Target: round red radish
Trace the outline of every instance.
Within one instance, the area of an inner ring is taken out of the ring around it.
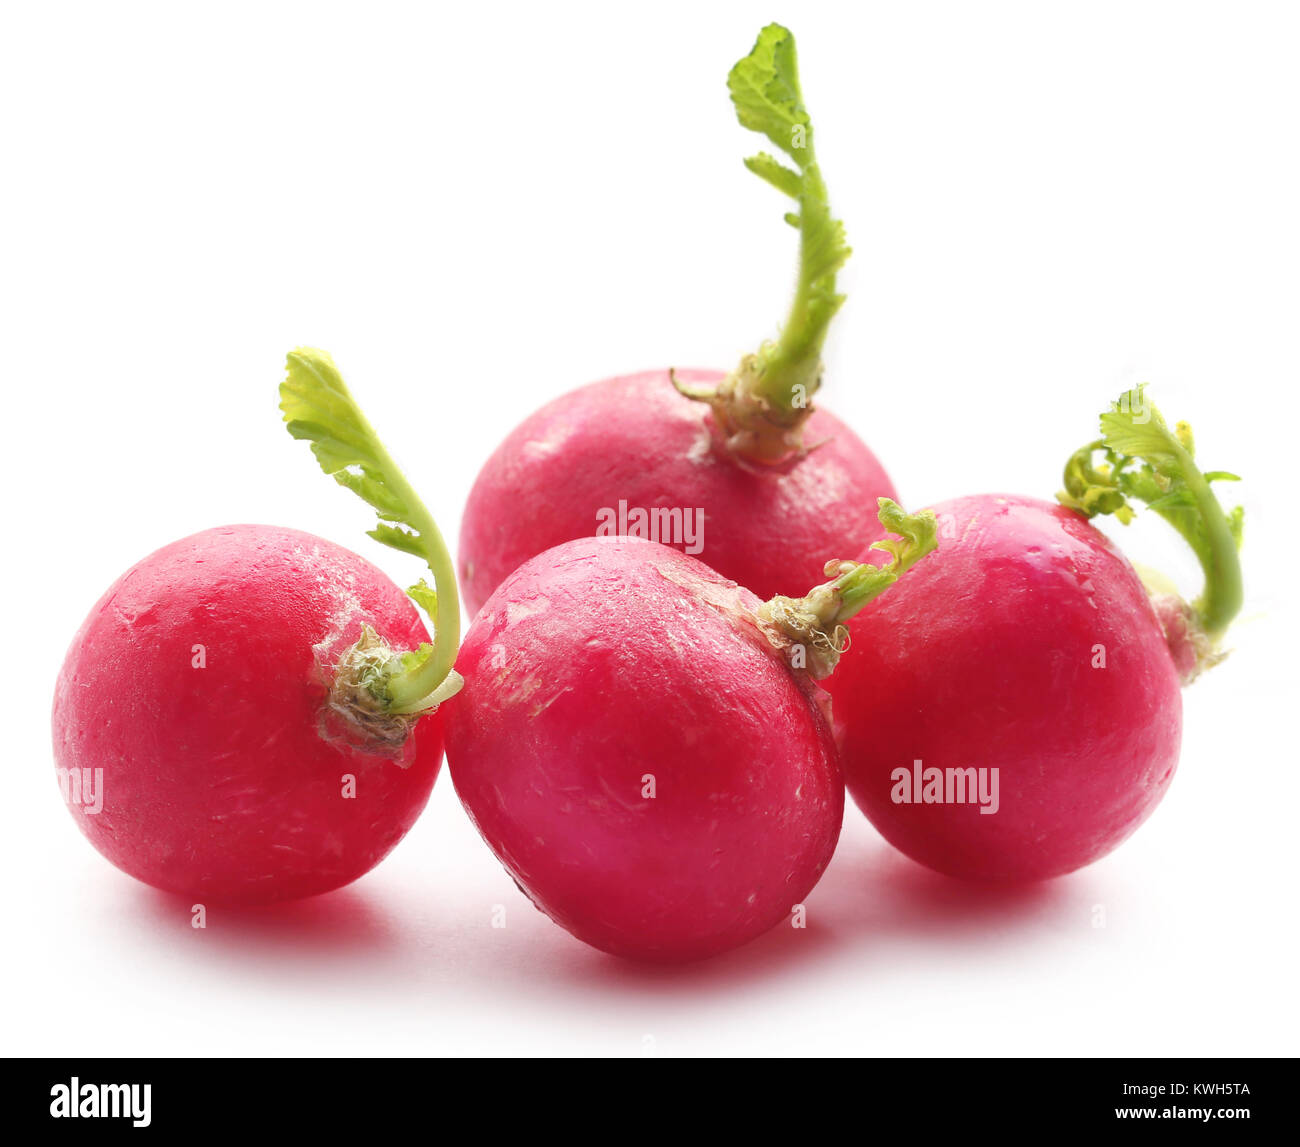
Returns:
[[[776,466],[744,462],[727,448],[709,406],[680,395],[666,371],[651,371],[586,386],[550,402],[519,425],[490,457],[473,486],[462,522],[459,552],[460,588],[471,611],[476,611],[507,575],[534,554],[575,538],[622,532],[675,546],[763,597],[799,591],[820,579],[828,556],[851,554],[883,533],[875,514],[878,497],[896,497],[891,482],[874,455],[849,428],[823,409],[814,410],[803,427],[809,453]],[[720,382],[721,372],[678,371],[678,380],[688,383]],[[646,512],[648,533],[636,534],[637,525],[621,526],[637,511]]]
[[[770,23],[727,77],[738,123],[765,138],[764,151],[744,161],[749,170],[794,202],[784,219],[799,232],[798,274],[787,320],[778,335],[744,356],[732,371],[655,371],[615,378],[571,392],[532,415],[501,444],[478,477],[465,510],[460,545],[460,587],[473,611],[524,559],[575,538],[620,534],[671,544],[766,598],[798,592],[821,578],[825,561],[856,553],[864,543],[882,537],[875,515],[878,498],[895,498],[893,487],[876,458],[846,426],[812,404],[823,377],[822,351],[829,327],[845,298],[837,289],[837,273],[851,254],[842,224],[834,218],[816,154],[812,124],[801,93],[794,38],[786,28]]]
[[[842,819],[843,785],[819,687],[791,669],[756,621],[759,599],[689,556],[655,543],[615,537],[575,540],[537,556],[507,578],[486,604],[465,638],[457,664],[466,684],[447,712],[448,762],[457,791],[484,839],[538,907],[577,937],[605,951],[647,960],[676,961],[709,956],[737,946],[791,917],[831,859]]]
[[[442,749],[441,717],[424,716],[401,744],[381,745],[327,705],[329,679],[337,659],[369,626],[395,649],[414,649],[428,639],[418,614],[404,593],[368,561],[337,545],[291,528],[239,525],[205,531],[162,548],[126,572],[95,605],[73,642],[57,683],[53,720],[56,766],[76,822],[95,847],[122,870],[155,887],[211,902],[256,903],[313,895],[346,885],[376,865],[406,833],[426,803],[439,768]]]
[[[986,881],[1029,881],[1068,873],[1110,852],[1148,817],[1168,788],[1178,760],[1181,732],[1180,680],[1164,632],[1139,577],[1118,549],[1077,511],[1026,497],[988,495],[955,499],[933,508],[939,524],[939,552],[848,623],[853,645],[829,682],[848,791],[884,837],[912,858],[946,874]]]

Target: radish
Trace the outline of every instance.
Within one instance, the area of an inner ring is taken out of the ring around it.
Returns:
[[[328,356],[310,350],[292,353],[282,401],[293,434],[313,439],[322,467],[376,506],[383,521],[372,537],[429,560],[438,594],[421,582],[409,594],[437,616],[437,638],[432,644],[408,597],[368,561],[331,542],[296,530],[246,524],[210,530],[167,545],[126,572],[100,599],[75,637],[58,679],[53,716],[55,761],[69,807],[86,837],[115,865],[148,884],[205,902],[250,904],[313,895],[348,884],[377,864],[406,833],[426,803],[442,757],[442,715],[429,715],[460,681],[451,669],[459,633],[457,596],[449,558],[437,530],[358,411]]]
[[[905,854],[941,872],[982,881],[1030,881],[1068,873],[1112,851],[1150,815],[1168,788],[1177,764],[1181,735],[1181,686],[1222,658],[1222,638],[1241,604],[1240,507],[1226,515],[1209,485],[1235,476],[1198,470],[1187,425],[1170,430],[1140,388],[1127,392],[1102,419],[1102,437],[1071,457],[1059,505],[1017,496],[969,496],[936,505],[942,552],[850,624],[854,651],[830,684],[848,790],[875,827]],[[1191,605],[1155,584],[1150,592],[1117,547],[1087,520],[1099,512],[1132,520],[1132,501],[1146,503],[1189,541],[1205,572],[1205,592]]]
[[[903,540],[875,543],[891,555],[888,566],[833,561],[824,571],[835,578],[803,598],[763,601],[690,556],[655,542],[616,536],[572,540],[528,560],[496,590],[472,624],[457,662],[466,684],[447,714],[447,760],[457,792],[482,836],[536,906],[580,939],[614,954],[658,962],[708,957],[747,942],[798,911],[835,851],[845,798],[823,692],[814,681],[831,671],[845,642],[844,621],[934,547],[935,520],[928,514],[909,516],[882,498],[879,522]]]
[[[781,336],[744,357],[734,371],[658,370],[605,380],[561,396],[525,420],[494,452],[476,479],[466,507],[460,540],[461,588],[473,612],[522,561],[562,542],[585,536],[623,534],[657,540],[694,555],[762,597],[819,579],[827,554],[857,552],[865,540],[881,536],[872,510],[879,496],[896,497],[891,482],[872,452],[839,420],[810,404],[822,381],[822,349],[829,324],[844,300],[836,291],[836,274],[850,254],[841,223],[832,217],[800,90],[793,35],[774,23],[763,29],[751,53],[734,67],[727,82],[741,125],[765,136],[793,162],[793,168],[764,153],[745,161],[750,170],[796,201],[799,210],[785,217],[800,234],[800,263],[796,295]]]

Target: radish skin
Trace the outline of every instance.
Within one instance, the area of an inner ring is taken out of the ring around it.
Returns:
[[[826,685],[833,696],[841,758],[850,795],[885,838],[911,858],[947,874],[981,881],[1018,882],[1048,878],[1078,869],[1113,850],[1151,814],[1171,783],[1180,749],[1182,707],[1178,672],[1141,580],[1116,546],[1079,513],[1053,503],[1008,494],[957,498],[933,507],[939,526],[939,553],[848,622],[852,647]],[[986,816],[975,803],[900,803],[894,800],[897,769],[911,770],[918,759],[925,768],[999,769],[998,811]]]
[[[792,671],[754,619],[760,600],[689,556],[653,542],[613,537],[570,541],[523,564],[493,594],[466,635],[457,665],[467,684],[448,712],[448,764],[458,793],[482,836],[538,908],[579,938],[612,954],[669,962],[703,958],[740,945],[790,917],[829,863],[839,834],[845,794],[820,688]]]
[[[314,895],[348,884],[375,866],[407,832],[425,805],[439,769],[442,750],[441,716],[425,717],[401,747],[380,749],[359,739],[327,708],[328,682],[337,658],[368,625],[399,648],[414,649],[429,639],[407,595],[370,563],[340,546],[300,531],[270,526],[238,525],[205,531],[166,546],[127,571],[96,604],[72,643],[57,683],[53,719],[56,767],[92,777],[102,769],[102,808],[94,812],[84,801],[68,805],[82,833],[117,867],[148,884],[204,902],[250,904]]]
[[[827,556],[851,554],[883,534],[875,513],[878,497],[895,498],[894,488],[877,458],[849,428],[823,408],[814,409],[805,426],[806,440],[816,448],[797,461],[781,466],[744,465],[728,451],[709,407],[681,396],[666,371],[652,371],[585,386],[553,401],[528,418],[505,439],[479,473],[466,505],[459,542],[461,591],[473,614],[496,587],[527,558],[571,539],[597,534],[601,512],[619,506],[676,508],[698,516],[698,541],[690,553],[764,598],[820,581]],[[677,371],[677,379],[693,383],[719,382],[720,371]],[[688,550],[686,530],[673,548]]]

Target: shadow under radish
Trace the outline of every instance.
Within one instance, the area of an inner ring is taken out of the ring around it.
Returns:
[[[635,962],[598,952],[572,941],[572,951],[548,964],[549,975],[586,990],[674,997],[709,995],[805,975],[812,969],[860,961],[864,975],[889,976],[891,948],[913,952],[930,947],[965,947],[972,953],[1014,943],[1029,932],[1086,928],[1090,886],[1082,876],[1014,886],[983,886],[938,874],[904,857],[865,826],[849,829],[822,881],[807,898],[805,926],[796,929],[789,920],[741,948],[700,962],[676,965]]]
[[[400,932],[369,895],[353,886],[299,900],[253,906],[204,904],[202,917],[198,916],[196,898],[140,886],[137,900],[141,917],[157,928],[196,933],[205,943],[228,955],[253,959],[270,955],[301,960],[335,959],[397,950],[401,944]]]
[[[204,929],[193,928],[194,899],[139,886],[127,902],[127,917],[184,959],[241,971],[255,978],[310,972],[312,981],[357,977],[381,998],[387,984],[422,985],[432,1000],[447,991],[504,995],[522,1001],[557,990],[579,996],[607,995],[614,999],[689,1000],[727,995],[849,965],[874,978],[891,976],[893,968],[919,951],[955,948],[973,955],[1020,943],[1035,931],[1086,929],[1088,906],[1095,892],[1092,878],[1082,874],[1038,884],[1001,888],[971,884],[934,873],[899,854],[865,825],[850,825],[823,879],[808,897],[801,928],[790,917],[743,947],[691,964],[663,964],[628,960],[590,948],[545,919],[521,896],[509,914],[513,926],[498,930],[465,914],[464,904],[448,903],[441,912],[423,900],[411,903],[399,892],[356,885],[304,900],[250,907],[207,905]]]

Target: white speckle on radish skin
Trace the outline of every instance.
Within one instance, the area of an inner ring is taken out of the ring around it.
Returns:
[[[555,442],[543,440],[534,440],[524,444],[521,451],[525,457],[532,459],[544,458],[557,453],[560,446]]]
[[[713,436],[708,427],[702,423],[699,431],[687,452],[686,456],[689,461],[696,464],[706,464],[712,461]]]
[[[572,691],[572,687],[566,686],[555,692],[544,701],[537,705],[533,706],[530,712],[533,717],[537,717],[548,708],[561,696]]]
[[[516,624],[528,617],[544,612],[551,604],[548,598],[542,597],[535,597],[526,602],[510,602],[507,606],[505,612],[505,625],[511,626]]]

